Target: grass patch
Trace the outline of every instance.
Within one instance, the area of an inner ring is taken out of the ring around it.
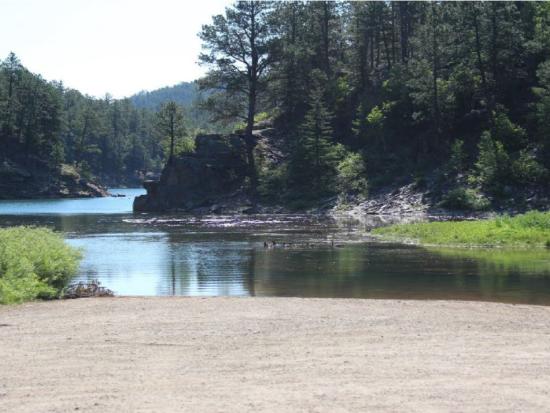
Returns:
[[[47,299],[59,297],[71,278],[76,274],[81,256],[80,251],[67,245],[61,236],[46,228],[15,227],[11,228],[0,229],[0,304],[20,303],[38,298]]]
[[[373,233],[389,239],[396,239],[404,241],[412,241],[428,245],[475,246],[481,246],[546,247],[550,247],[550,212],[541,212],[534,211],[514,217],[503,216],[492,219],[475,221],[464,221],[430,222],[393,225],[374,229]]]

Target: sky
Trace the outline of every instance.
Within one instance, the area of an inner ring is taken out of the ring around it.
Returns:
[[[222,13],[231,2],[226,0],[0,0],[0,59],[4,59],[10,51],[14,52],[31,72],[41,74],[46,80],[61,80],[66,87],[74,88],[93,96],[102,97],[107,93],[118,99],[143,90],[150,90],[196,79],[206,70],[197,63],[202,44],[197,35],[202,25],[210,23],[213,15]]]

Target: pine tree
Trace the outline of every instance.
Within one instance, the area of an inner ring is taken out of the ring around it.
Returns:
[[[319,196],[331,191],[330,185],[335,174],[336,157],[335,152],[333,130],[331,126],[332,115],[328,110],[324,101],[322,85],[323,75],[319,72],[314,72],[314,79],[312,88],[309,95],[309,108],[299,129],[292,161],[293,171],[301,174],[296,180],[298,185],[314,196]]]
[[[252,194],[256,192],[257,180],[253,152],[255,141],[252,133],[256,114],[258,110],[258,98],[262,91],[270,62],[268,51],[268,46],[271,39],[270,27],[267,23],[266,16],[272,6],[271,2],[253,1],[240,1],[227,8],[225,14],[214,16],[212,24],[203,26],[200,36],[204,48],[209,51],[199,56],[201,63],[210,66],[210,71],[200,82],[201,89],[213,89],[223,92],[210,95],[206,102],[206,107],[215,114],[218,119],[229,119],[242,118],[246,121],[245,136],[249,172]]]
[[[172,162],[176,153],[175,154],[175,149],[178,142],[180,140],[184,137],[185,133],[184,117],[182,108],[173,101],[170,101],[163,105],[158,114],[158,124],[159,132],[163,138],[169,139],[168,163]]]

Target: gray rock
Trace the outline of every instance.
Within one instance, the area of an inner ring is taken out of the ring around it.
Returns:
[[[134,202],[134,210],[138,212],[175,210],[190,211],[198,210],[219,213],[230,211],[248,211],[253,204],[246,194],[247,174],[246,148],[242,135],[230,135],[198,135],[195,140],[195,151],[173,159],[167,164],[162,173],[159,181],[145,181],[144,184],[147,194],[136,198]]]

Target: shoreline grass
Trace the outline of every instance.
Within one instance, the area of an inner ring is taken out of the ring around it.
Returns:
[[[47,299],[58,298],[72,277],[76,274],[81,256],[81,251],[66,244],[62,236],[47,228],[31,227],[14,227],[10,228],[0,229],[0,304],[6,304],[19,303],[35,299]]]
[[[501,216],[496,218],[476,221],[462,221],[428,222],[393,225],[374,229],[372,233],[385,239],[406,242],[413,242],[425,245],[476,247],[493,247],[550,248],[550,211],[544,212],[532,211],[515,217]]]

